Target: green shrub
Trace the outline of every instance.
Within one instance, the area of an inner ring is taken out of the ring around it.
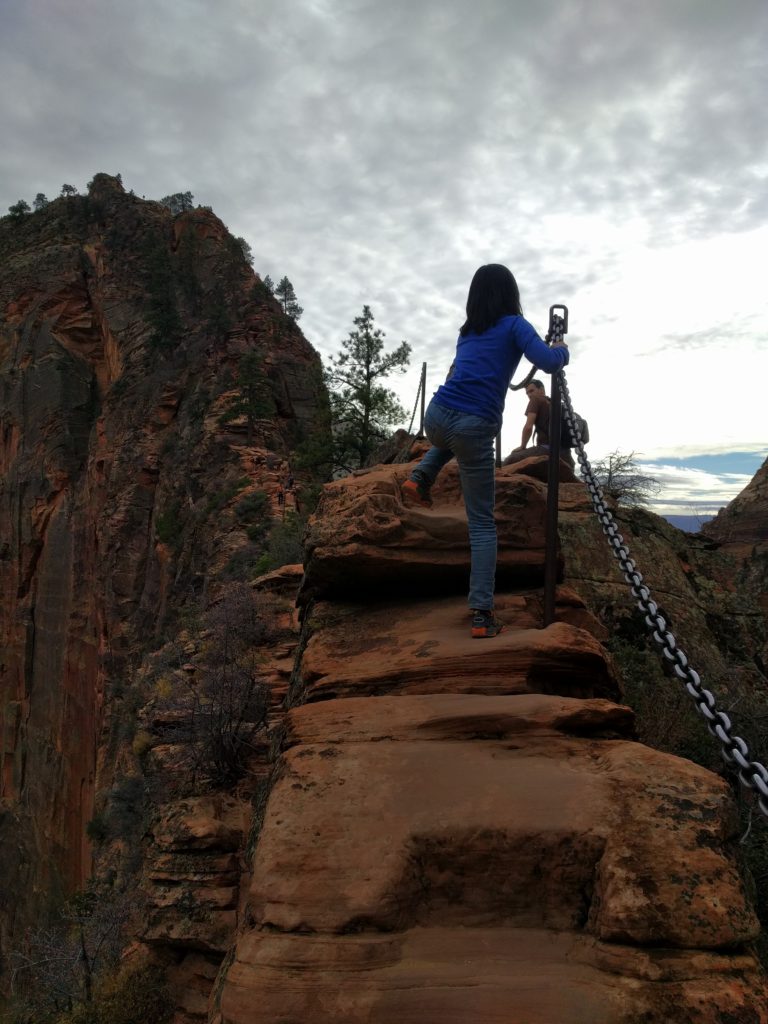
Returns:
[[[180,512],[180,502],[177,500],[172,502],[157,515],[155,521],[155,532],[159,540],[165,544],[171,545],[178,541],[181,535],[182,525],[179,514]]]
[[[108,827],[103,812],[94,815],[92,819],[87,822],[86,827],[86,834],[89,839],[96,844],[102,844],[108,837]]]
[[[719,770],[721,763],[717,749],[686,690],[676,677],[669,678],[665,676],[660,659],[655,651],[638,645],[644,643],[644,638],[628,640],[616,635],[610,641],[608,646],[621,675],[626,703],[635,710],[638,738],[648,746],[689,759],[714,771]],[[627,620],[625,635],[631,628],[631,620]]]
[[[235,508],[236,513],[241,520],[250,520],[258,517],[269,516],[270,512],[270,505],[269,498],[266,492],[262,490],[256,490],[243,497],[237,504]]]
[[[242,477],[234,481],[230,481],[220,490],[208,497],[206,504],[206,510],[207,514],[220,510],[226,505],[241,491],[251,483],[250,478],[246,477]]]
[[[306,524],[304,518],[291,511],[287,511],[284,518],[275,525],[270,532],[267,546],[266,557],[259,560],[260,572],[267,572],[287,564],[292,564],[302,562],[304,557],[303,540],[304,529]]]
[[[244,582],[259,574],[255,569],[260,559],[260,550],[254,544],[250,544],[233,553],[223,571],[224,578],[235,581]]]

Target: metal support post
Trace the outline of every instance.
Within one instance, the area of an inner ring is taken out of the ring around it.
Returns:
[[[555,592],[557,580],[559,477],[561,416],[560,372],[551,374],[550,423],[547,504],[545,522],[545,567],[544,590],[544,627],[555,621]],[[547,338],[549,343],[562,339],[568,328],[568,312],[566,306],[551,306],[550,311],[550,323]],[[555,310],[564,310],[564,316],[557,315]]]
[[[420,386],[421,405],[420,414],[420,424],[418,437],[420,438],[424,437],[425,401],[427,364],[425,361],[422,365],[422,370]]]

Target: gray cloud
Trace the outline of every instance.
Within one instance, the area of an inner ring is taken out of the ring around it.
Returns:
[[[599,218],[617,228],[640,221],[649,244],[657,247],[768,224],[768,134],[764,131],[768,73],[768,6],[763,1],[657,0],[635,5],[543,0],[391,0],[386,4],[362,0],[219,0],[136,0],[131,5],[87,0],[29,0],[0,11],[0,57],[5,75],[0,125],[6,143],[0,156],[0,211],[20,197],[57,193],[63,181],[82,187],[96,171],[122,172],[126,186],[149,198],[188,188],[251,243],[260,272],[291,277],[306,313],[301,326],[323,352],[335,348],[367,301],[394,343],[406,336],[438,376],[447,369],[471,274],[480,262],[508,261],[520,278],[525,308],[541,330],[548,305],[619,276],[621,240],[607,246],[587,236],[542,242],[544,216]],[[705,331],[674,343],[707,345]]]

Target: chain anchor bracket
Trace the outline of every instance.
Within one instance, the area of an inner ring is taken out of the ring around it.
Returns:
[[[562,304],[553,304],[549,310],[549,334],[551,335],[556,327],[559,334],[564,335],[568,333],[568,309],[566,305]],[[555,323],[557,318],[563,323]]]

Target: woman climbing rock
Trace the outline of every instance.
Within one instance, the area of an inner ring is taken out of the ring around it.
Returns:
[[[548,348],[522,314],[518,285],[507,267],[495,263],[479,267],[470,284],[466,307],[466,320],[460,329],[455,358],[446,382],[436,390],[425,415],[425,430],[432,447],[402,485],[404,501],[431,508],[430,492],[441,469],[454,456],[457,460],[469,530],[471,554],[469,605],[472,612],[471,636],[477,638],[492,637],[503,631],[504,625],[494,614],[494,592],[497,551],[497,536],[494,516],[495,494],[494,440],[501,429],[504,406],[509,384],[522,356],[539,369],[553,374],[569,362],[569,352],[563,340]]]

